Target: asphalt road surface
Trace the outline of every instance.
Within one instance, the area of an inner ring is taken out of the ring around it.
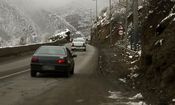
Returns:
[[[121,91],[117,91],[115,86],[111,85],[106,79],[101,76],[97,69],[98,65],[98,51],[92,46],[88,45],[86,52],[74,52],[79,56],[75,60],[75,74],[69,78],[65,78],[64,76],[60,75],[55,75],[51,74],[45,75],[39,75],[39,77],[35,78],[30,77],[29,68],[30,56],[25,57],[22,59],[17,60],[8,62],[5,62],[0,65],[0,76],[5,78],[0,78],[0,105],[129,105],[125,103],[126,97]],[[4,76],[11,73],[12,72],[25,71],[16,75]]]

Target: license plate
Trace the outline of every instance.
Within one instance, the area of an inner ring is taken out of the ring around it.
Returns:
[[[45,70],[55,70],[55,67],[53,66],[45,65],[47,66],[43,66],[42,69]]]

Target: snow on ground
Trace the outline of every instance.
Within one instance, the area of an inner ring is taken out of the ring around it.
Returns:
[[[115,101],[117,102],[109,103],[104,103],[100,105],[116,105],[120,104],[125,105],[148,105],[146,103],[142,101],[138,101],[138,100],[142,100],[143,98],[142,94],[140,93],[139,93],[132,97],[128,98],[122,95],[122,92],[118,91],[108,91],[109,94],[111,94],[107,97],[110,99],[117,100]],[[120,100],[120,101],[116,101],[118,100]],[[121,101],[122,99],[124,101]]]
[[[134,96],[128,99],[133,100],[139,99],[137,100],[143,99],[143,97],[141,93],[139,93]]]
[[[107,92],[111,95],[108,96],[108,98],[113,99],[122,99],[122,97],[121,92],[117,92],[109,91]]]
[[[128,102],[127,105],[147,105],[145,102],[141,101],[139,102]]]

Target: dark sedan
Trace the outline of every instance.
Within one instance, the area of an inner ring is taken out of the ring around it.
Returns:
[[[41,47],[37,49],[37,50],[34,54],[31,60],[31,75],[32,77],[36,77],[37,76],[37,72],[42,73],[66,73],[67,78],[68,77],[72,74],[74,74],[74,59],[72,58],[76,57],[76,55],[72,55],[71,51],[67,48],[63,46],[41,46]]]

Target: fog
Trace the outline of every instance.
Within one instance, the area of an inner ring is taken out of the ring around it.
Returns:
[[[94,0],[7,0],[9,1],[13,4],[18,5],[18,7],[21,7],[25,9],[32,9],[30,10],[39,9],[51,9],[60,8],[67,5],[68,4],[73,3],[71,4],[78,3],[79,3],[81,7],[83,4],[84,8],[95,8],[95,5],[96,1]],[[107,6],[108,6],[108,1],[110,0],[98,0],[98,8],[99,10]]]
[[[34,3],[32,4],[36,6],[36,7],[48,9],[53,8],[57,8],[65,5],[73,1],[74,0],[28,0],[32,3]]]

